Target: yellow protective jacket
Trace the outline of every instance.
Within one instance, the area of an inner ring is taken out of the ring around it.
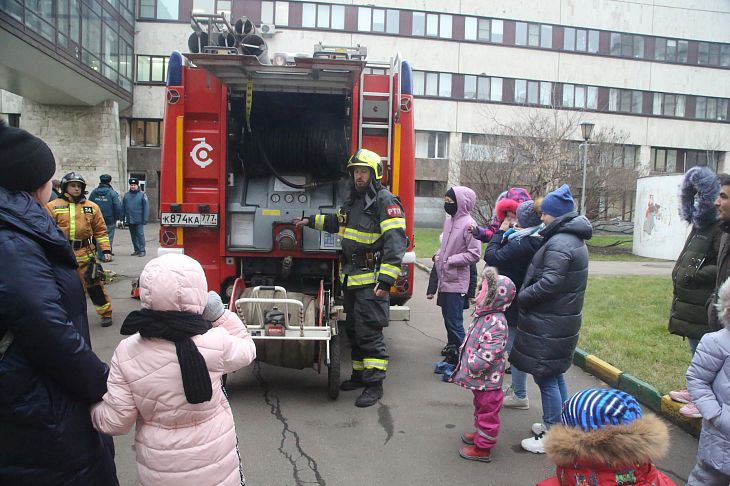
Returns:
[[[78,202],[72,202],[62,197],[49,202],[46,206],[58,226],[67,236],[70,242],[79,242],[93,238],[104,253],[111,253],[107,230],[102,213],[98,205],[82,197]],[[89,246],[90,250],[94,250],[94,246]]]

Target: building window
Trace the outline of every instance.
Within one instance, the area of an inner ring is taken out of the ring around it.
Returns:
[[[522,103],[547,106],[552,104],[552,83],[548,82],[543,82],[523,80],[515,80],[515,103]]]
[[[139,9],[139,18],[151,18],[163,20],[179,20],[179,0],[140,0]]]
[[[413,12],[412,17],[412,36],[423,36],[447,38],[452,38],[452,15],[443,15],[431,13],[417,12]]]
[[[684,172],[695,166],[706,166],[717,172],[719,152],[712,150],[684,150]]]
[[[570,27],[564,27],[564,44],[563,49],[569,51],[577,51],[582,52],[597,53],[599,49],[599,32],[595,30],[578,29]]]
[[[230,19],[231,7],[231,0],[194,0],[192,12],[194,14],[211,14],[215,13],[220,14],[225,14],[226,17]]]
[[[464,39],[469,40],[476,40],[484,42],[493,42],[500,45],[504,39],[504,24],[501,20],[493,19],[479,19],[475,17],[465,17],[464,22]]]
[[[707,120],[718,120],[723,121],[727,120],[728,104],[728,100],[715,98],[703,97],[697,96],[696,101],[695,118]]]
[[[653,114],[656,115],[684,117],[685,113],[685,95],[679,95],[660,93],[654,93],[653,104]]]
[[[474,99],[496,101],[502,101],[502,78],[470,75],[465,75],[464,80],[464,99]]]
[[[476,40],[484,42],[503,43],[503,21],[494,19],[470,17],[465,17],[465,40]]]
[[[399,27],[400,19],[398,10],[389,10],[366,7],[358,7],[358,31],[379,32],[395,34],[399,34]],[[343,21],[344,19],[344,9],[343,11]]]
[[[688,45],[688,41],[671,39],[657,38],[655,41],[655,47],[654,56],[655,60],[682,63],[687,63]]]
[[[563,84],[563,93],[562,106],[568,108],[589,109],[596,110],[597,106],[598,88],[594,86],[584,86],[568,84]]]
[[[136,76],[136,83],[155,83],[162,84],[166,83],[167,66],[169,58],[165,56],[137,55]]]
[[[698,49],[698,64],[715,66],[730,67],[730,45],[726,44],[722,45],[704,42],[699,42]]]
[[[432,72],[414,71],[413,75],[414,95],[426,96],[443,97],[450,98],[452,91],[452,73],[438,73]]]
[[[643,92],[641,91],[611,88],[609,91],[609,111],[615,111],[620,112],[641,114],[643,107]]]
[[[516,33],[515,44],[518,45],[548,48],[552,48],[552,26],[520,22],[516,22]]]
[[[289,26],[289,1],[280,1],[265,1],[261,2],[261,24],[274,24],[278,26]],[[310,6],[314,4],[303,4],[303,15],[307,10],[307,6]]]
[[[443,197],[446,192],[446,182],[441,181],[419,180],[415,180],[415,196],[420,197],[435,197],[439,198]]]
[[[162,120],[156,120],[132,119],[130,122],[130,146],[145,147],[159,147],[162,134]]]
[[[654,172],[668,172],[670,173],[677,172],[677,149],[665,149],[652,147],[651,152],[651,167]]]
[[[434,132],[416,131],[415,154],[416,158],[444,159],[448,158],[448,144],[449,134],[444,132]]]
[[[611,33],[610,42],[610,54],[613,56],[617,56],[641,59],[644,57],[644,36],[621,33]]]

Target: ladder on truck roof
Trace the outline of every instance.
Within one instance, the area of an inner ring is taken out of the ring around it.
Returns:
[[[392,143],[394,121],[399,121],[400,113],[401,85],[401,55],[399,51],[390,61],[367,61],[365,67],[374,70],[382,70],[388,77],[388,88],[386,92],[376,91],[365,91],[365,69],[360,75],[359,110],[359,129],[358,148],[362,148],[363,129],[384,131],[387,136],[387,153],[380,159],[385,163],[388,170],[392,171],[393,148]],[[366,103],[379,100],[387,100],[387,122],[381,122],[365,121],[365,113]],[[394,78],[398,76],[397,86],[394,88]],[[395,113],[393,113],[394,97],[397,101],[395,105]],[[392,173],[388,179],[389,183],[393,181]]]

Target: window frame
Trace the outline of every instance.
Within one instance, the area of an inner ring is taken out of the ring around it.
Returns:
[[[162,119],[142,118],[129,118],[129,147],[160,147],[163,136],[163,131],[164,125]],[[135,127],[135,123],[143,123],[144,127],[143,144],[134,143]],[[148,130],[153,124],[157,124],[157,143],[148,143],[149,135]]]
[[[417,130],[415,140],[415,158],[437,160],[449,160],[449,132],[422,130]],[[422,152],[418,150],[423,147],[419,145],[419,139],[423,144],[425,135],[426,139],[425,141],[426,145],[426,156],[422,156]],[[439,152],[443,151],[443,155],[439,157]],[[433,146],[433,152],[430,151]]]
[[[142,85],[164,85],[167,81],[167,73],[169,61],[169,56],[159,55],[137,54],[135,55],[134,78],[134,83]],[[162,71],[162,80],[152,80],[153,68],[153,59],[162,59],[163,66]],[[144,81],[139,80],[139,63],[140,58],[148,58],[148,80]]]
[[[265,0],[261,2],[261,24],[273,24],[277,26],[285,27],[289,26],[289,15],[290,1],[276,0]],[[270,4],[270,9],[268,7],[265,17],[264,10],[266,4]],[[270,17],[268,16],[269,14],[268,10],[270,10]],[[315,26],[316,24],[316,18],[315,20]]]

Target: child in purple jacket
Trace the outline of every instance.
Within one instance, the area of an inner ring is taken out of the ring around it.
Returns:
[[[482,273],[481,289],[476,299],[474,317],[460,351],[459,361],[451,377],[451,381],[473,392],[475,431],[462,434],[462,440],[467,446],[460,449],[460,455],[463,459],[485,462],[491,462],[491,450],[495,445],[500,426],[499,413],[502,407],[503,397],[502,384],[506,361],[504,353],[508,337],[508,327],[504,312],[510,305],[516,293],[516,288],[509,278],[498,274],[496,268],[486,266]]]
[[[455,186],[446,191],[444,209],[448,216],[444,223],[441,245],[434,259],[434,264],[438,277],[437,291],[447,333],[447,345],[454,351],[460,347],[464,339],[463,313],[464,300],[469,289],[470,277],[470,266],[478,262],[481,255],[481,243],[473,237],[468,226],[476,224],[470,214],[476,202],[476,196],[473,190],[464,186]]]

